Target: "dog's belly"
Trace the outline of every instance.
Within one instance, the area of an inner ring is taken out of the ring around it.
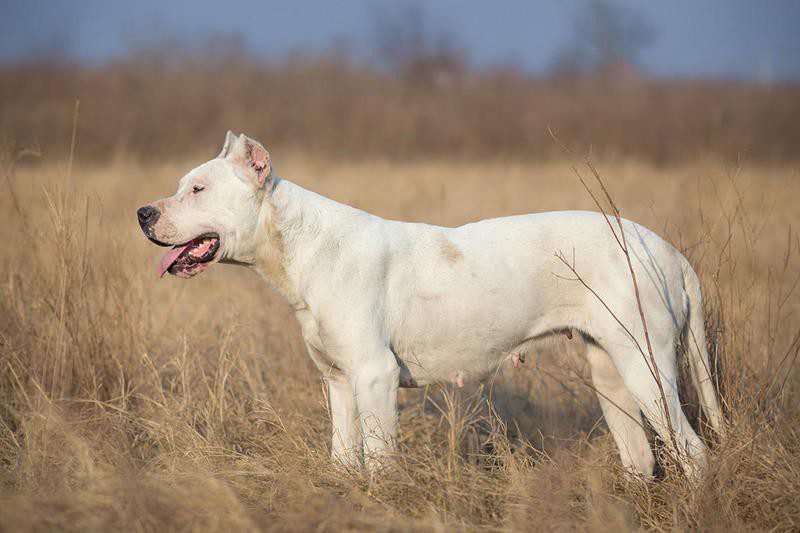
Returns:
[[[435,351],[419,354],[409,351],[397,355],[401,369],[400,378],[400,386],[405,387],[417,387],[437,383],[449,382],[458,383],[480,381],[491,375],[509,355],[501,353],[466,353],[462,351],[455,353],[448,353]]]
[[[524,354],[532,339],[556,329],[570,327],[571,321],[566,317],[574,315],[574,309],[564,312],[564,307],[553,307],[543,313],[536,313],[534,309],[511,305],[507,304],[493,313],[490,305],[484,308],[445,313],[438,307],[432,307],[424,311],[418,308],[413,318],[406,318],[403,329],[394,337],[392,347],[401,368],[401,386],[411,387],[443,382],[472,382],[482,380],[493,375],[504,362],[515,353]]]

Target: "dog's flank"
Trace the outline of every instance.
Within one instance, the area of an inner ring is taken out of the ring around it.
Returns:
[[[641,410],[666,443],[668,427],[673,427],[678,448],[672,451],[688,472],[695,472],[704,463],[705,447],[682,413],[677,392],[675,347],[688,326],[698,346],[688,352],[705,411],[716,429],[722,423],[710,378],[701,317],[702,307],[697,279],[685,258],[656,234],[630,221],[623,220],[648,320],[648,328],[669,411],[665,413],[651,369],[638,347],[643,344],[638,312],[629,284],[627,267],[603,214],[571,211],[544,213],[486,220],[455,228],[385,220],[324,197],[273,175],[270,155],[257,141],[228,133],[221,155],[186,174],[174,196],[155,204],[159,216],[140,220],[144,233],[162,243],[180,246],[212,231],[220,240],[213,260],[249,266],[264,276],[293,306],[310,356],[328,381],[333,427],[332,456],[340,462],[377,468],[389,458],[396,442],[397,388],[445,381],[461,386],[493,374],[504,361],[520,367],[536,340],[558,332],[579,331],[601,406],[626,468],[650,477],[655,462],[642,426]],[[574,273],[557,258],[567,249],[586,286],[574,281]]]

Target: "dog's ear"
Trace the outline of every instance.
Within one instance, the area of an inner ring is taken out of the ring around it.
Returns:
[[[228,130],[226,134],[225,140],[222,149],[217,158],[225,158],[229,153],[235,143],[237,139],[236,135],[232,131]]]
[[[231,141],[231,145],[227,153],[224,157],[237,165],[246,175],[251,177],[256,181],[259,188],[264,186],[272,177],[272,169],[270,156],[267,150],[259,143],[243,134]]]

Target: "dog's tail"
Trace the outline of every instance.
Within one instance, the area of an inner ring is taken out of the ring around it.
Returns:
[[[699,278],[687,260],[683,258],[683,268],[684,287],[687,300],[688,322],[686,332],[686,354],[689,362],[693,383],[703,411],[711,426],[717,433],[721,433],[723,420],[710,369],[710,358],[707,350],[702,299]]]

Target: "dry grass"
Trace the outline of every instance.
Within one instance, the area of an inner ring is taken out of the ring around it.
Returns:
[[[493,383],[490,410],[477,390],[455,391],[447,387],[401,393],[400,467],[389,476],[371,481],[361,474],[336,471],[328,462],[329,428],[323,384],[303,351],[297,326],[287,307],[255,274],[230,266],[216,267],[192,280],[154,280],[157,250],[142,237],[135,222],[135,208],[172,190],[178,177],[197,161],[177,161],[145,166],[122,158],[103,166],[74,164],[71,189],[65,191],[67,164],[50,160],[14,170],[8,157],[3,162],[0,238],[0,527],[11,530],[411,530],[652,529],[793,530],[800,524],[799,377],[797,366],[800,299],[795,288],[800,271],[797,205],[800,189],[795,167],[762,165],[730,170],[717,161],[702,161],[662,170],[628,160],[598,164],[624,215],[652,227],[683,248],[701,274],[706,294],[709,338],[719,364],[729,431],[714,447],[706,474],[694,488],[668,470],[663,480],[648,485],[624,478],[597,404],[581,381],[584,369],[570,346],[540,355],[517,372],[504,369]],[[384,216],[452,225],[483,217],[554,209],[593,208],[566,161],[543,163],[440,161],[391,164],[378,160],[355,163],[276,153],[276,171],[300,184]]]
[[[39,145],[49,150],[68,149],[75,99],[83,101],[79,139],[82,157],[105,160],[116,152],[156,161],[177,156],[188,161],[219,142],[219,132],[234,129],[269,141],[273,151],[296,147],[315,154],[347,160],[390,156],[394,159],[513,157],[519,159],[547,159],[562,154],[548,136],[548,125],[578,152],[590,149],[606,157],[635,157],[660,164],[690,161],[700,154],[713,153],[732,160],[745,153],[748,160],[798,161],[797,145],[800,140],[800,86],[797,82],[769,87],[732,82],[586,78],[532,79],[512,67],[487,71],[458,71],[430,80],[399,77],[375,70],[338,55],[294,59],[265,66],[238,52],[214,60],[205,55],[181,59],[161,49],[154,57],[129,57],[102,67],[36,64],[0,69],[0,132],[24,146]]]

